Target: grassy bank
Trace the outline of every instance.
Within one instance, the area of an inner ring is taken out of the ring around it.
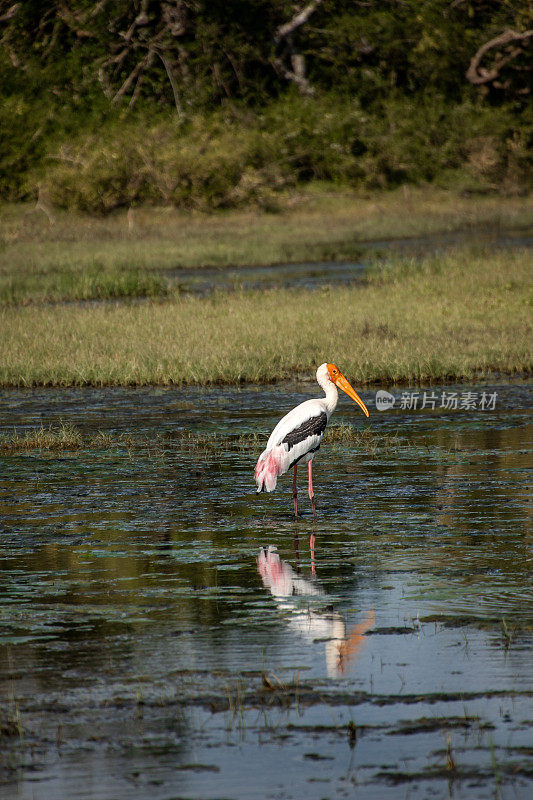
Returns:
[[[207,298],[177,297],[137,304],[72,305],[49,307],[5,307],[0,313],[0,382],[4,385],[75,385],[266,382],[301,373],[309,373],[325,359],[336,361],[355,383],[459,380],[499,373],[531,372],[531,252],[523,251],[481,253],[464,250],[419,262],[407,262],[373,270],[364,286],[315,291],[285,290],[216,294]]]
[[[533,198],[465,197],[433,188],[403,189],[360,196],[352,192],[331,191],[324,185],[312,192],[287,195],[280,197],[278,214],[253,211],[220,212],[215,215],[189,214],[172,209],[142,208],[101,218],[49,210],[51,222],[44,211],[28,205],[4,206],[0,219],[0,304],[149,296],[165,296],[171,288],[168,272],[182,268],[210,266],[221,267],[289,262],[360,258],[362,243],[377,240],[426,236],[437,233],[482,229],[492,232],[524,229],[533,222]]]

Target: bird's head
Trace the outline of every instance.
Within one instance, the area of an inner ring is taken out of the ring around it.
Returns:
[[[321,383],[325,380],[330,381],[343,391],[359,405],[366,417],[369,417],[369,413],[364,403],[344,376],[335,364],[325,363],[320,366],[317,371],[317,380]]]

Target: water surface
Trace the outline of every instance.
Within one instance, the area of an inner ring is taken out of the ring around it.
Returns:
[[[129,433],[139,446],[57,453],[35,452],[4,455],[1,460],[0,665],[0,798],[174,798],[326,798],[531,797],[533,591],[531,581],[530,501],[526,480],[531,463],[530,383],[517,383],[445,387],[444,391],[497,393],[496,407],[489,410],[408,410],[375,411],[373,390],[360,392],[371,412],[369,424],[345,397],[331,420],[371,428],[367,444],[326,440],[314,467],[319,519],[312,520],[301,469],[300,519],[294,523],[288,475],[273,495],[255,495],[252,469],[262,446],[237,444],[239,432],[269,432],[283,411],[318,391],[312,382],[267,387],[187,389],[90,389],[2,391],[0,433],[68,421],[87,432]],[[199,449],[182,445],[184,432],[214,436]],[[314,563],[309,550],[309,533],[317,534]]]
[[[179,268],[168,271],[167,275],[171,285],[180,287],[183,291],[204,294],[214,290],[288,288],[318,289],[325,286],[348,285],[363,281],[369,264],[379,261],[407,257],[419,259],[459,247],[477,249],[533,248],[533,236],[527,233],[480,229],[428,235],[424,237],[392,239],[353,243],[360,252],[359,259],[278,264],[263,266],[250,266],[210,268]]]

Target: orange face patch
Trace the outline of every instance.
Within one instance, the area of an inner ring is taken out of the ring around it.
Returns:
[[[328,363],[327,366],[328,372],[331,380],[334,382],[341,376],[340,370],[334,364]]]

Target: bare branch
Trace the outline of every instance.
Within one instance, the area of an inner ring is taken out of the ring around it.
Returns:
[[[0,16],[0,23],[6,22],[12,19],[17,13],[21,7],[21,3],[16,3],[10,8],[9,8],[7,12]]]
[[[21,63],[16,54],[8,45],[7,48],[12,66],[16,69],[18,69],[21,65]]]
[[[179,0],[173,5],[166,3],[162,3],[162,17],[171,35],[176,38],[182,36],[186,30],[186,13],[184,4]]]
[[[275,59],[273,63],[276,70],[282,77],[296,84],[301,93],[310,96],[316,95],[314,89],[305,76],[305,66],[303,57],[299,54],[292,54],[291,59],[293,69],[288,69],[283,63],[281,59]]]
[[[112,99],[112,103],[116,104],[129,90],[136,81],[139,75],[143,72],[153,59],[154,51],[150,50],[136,65]]]
[[[305,58],[297,52],[293,44],[292,33],[306,23],[309,18],[324,0],[313,0],[308,5],[288,22],[278,27],[274,35],[274,42],[278,47],[283,40],[286,46],[285,55],[288,51],[291,64],[291,69],[283,63],[283,58],[278,56],[274,59],[273,64],[278,74],[296,84],[301,94],[313,96],[316,92],[305,76]]]
[[[232,55],[228,50],[223,50],[224,54],[229,62],[234,72],[238,82],[240,90],[242,90],[244,84],[242,72],[238,67]]]
[[[47,58],[49,54],[56,44],[61,24],[60,20],[56,19],[53,24],[52,31],[47,43],[45,38],[46,45],[43,50],[43,57]]]
[[[114,91],[106,71],[106,68],[113,64],[115,65],[115,71],[121,63],[125,60],[129,52],[129,48],[125,47],[116,55],[109,57],[103,60],[98,69],[97,75],[104,94],[108,99],[112,100]]]
[[[212,72],[215,79],[219,87],[223,89],[227,97],[231,97],[231,94],[221,74],[220,67],[219,63],[215,60],[211,67]]]
[[[100,13],[107,4],[108,0],[101,0],[89,11],[88,16],[88,18],[91,18],[95,16]]]
[[[101,86],[104,94],[107,98],[111,100],[113,96],[113,91],[106,73],[104,63],[99,68],[97,72],[98,79]]]
[[[47,193],[43,189],[42,183],[38,183],[38,196],[37,201],[35,207],[35,211],[40,210],[47,216],[50,227],[54,225],[56,220],[51,210]]]
[[[119,35],[123,37],[126,42],[130,42],[132,38],[137,27],[142,27],[149,23],[149,18],[147,12],[149,0],[142,0],[141,9],[138,15],[136,16],[127,32],[125,33],[121,32]]]
[[[78,38],[96,38],[95,34],[79,27],[79,22],[78,15],[76,15],[65,6],[63,5],[58,8],[57,15],[75,34]]]
[[[502,68],[509,62],[522,52],[522,47],[513,48],[507,56],[500,55],[496,57],[495,62],[491,70],[481,67],[481,62],[486,53],[495,48],[499,47],[503,47],[513,42],[519,42],[527,45],[530,38],[533,37],[533,30],[526,31],[522,33],[518,33],[512,30],[508,30],[491,40],[485,43],[476,53],[472,59],[466,74],[467,79],[474,85],[482,85],[493,82],[497,79]]]
[[[143,82],[145,72],[151,64],[156,51],[150,50],[148,56],[149,56],[143,68],[140,72],[137,78],[136,85],[129,102],[128,107],[131,108],[135,105],[140,94],[141,87]]]
[[[164,66],[172,88],[176,108],[179,118],[183,119],[183,111],[180,100],[177,84],[171,67],[164,54],[159,49],[154,51],[158,55]]]
[[[312,0],[302,11],[297,14],[288,22],[278,28],[274,35],[274,41],[277,45],[281,40],[286,38],[292,34],[295,30],[305,24],[309,18],[323,1],[324,0]]]

